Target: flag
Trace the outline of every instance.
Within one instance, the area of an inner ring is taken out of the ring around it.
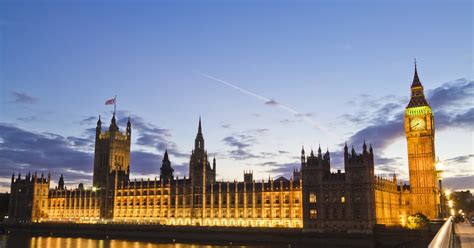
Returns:
[[[115,104],[116,98],[114,98],[107,100],[105,103],[105,105],[110,105]]]

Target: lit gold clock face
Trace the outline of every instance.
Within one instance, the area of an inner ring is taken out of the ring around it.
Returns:
[[[410,126],[412,130],[424,130],[426,126],[425,120],[421,118],[416,118],[412,120],[411,119]]]

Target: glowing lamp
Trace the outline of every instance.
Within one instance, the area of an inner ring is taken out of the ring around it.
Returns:
[[[448,198],[451,194],[451,190],[447,189],[446,191],[445,189],[445,194]]]

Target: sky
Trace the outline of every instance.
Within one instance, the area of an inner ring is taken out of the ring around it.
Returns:
[[[471,1],[229,1],[58,1],[20,1],[0,0],[0,192],[9,191],[11,173],[51,172],[53,187],[62,173],[68,186],[75,188],[80,181],[90,187],[92,179],[95,122],[100,114],[105,127],[109,125],[113,107],[103,103],[117,94],[117,117],[122,131],[129,116],[132,123],[131,178],[153,178],[158,176],[164,150],[168,148],[172,165],[180,178],[186,175],[200,115],[207,152],[217,160],[217,176],[219,180],[243,180],[243,170],[253,170],[255,179],[285,176],[299,166],[301,148],[330,150],[332,169],[343,169],[342,153],[344,142],[361,152],[363,140],[374,147],[376,174],[387,177],[394,173],[404,180],[408,179],[406,140],[403,128],[403,111],[408,103],[416,58],[420,77],[428,100],[434,111],[436,127],[436,155],[444,164],[444,183],[450,189],[474,189],[474,151],[473,10]]]

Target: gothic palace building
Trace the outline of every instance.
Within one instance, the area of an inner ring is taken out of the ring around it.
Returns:
[[[189,177],[179,178],[173,176],[173,169],[166,151],[162,163],[159,179],[130,180],[130,152],[132,127],[129,119],[124,133],[120,132],[114,115],[108,130],[103,132],[100,117],[97,123],[96,131],[93,182],[93,188],[84,188],[81,183],[77,189],[65,189],[62,174],[57,187],[50,188],[50,175],[46,176],[28,173],[24,178],[13,175],[11,181],[11,199],[9,209],[9,222],[73,222],[96,223],[111,222],[174,225],[303,228],[307,231],[326,232],[336,231],[355,232],[370,232],[376,223],[391,226],[404,226],[407,216],[419,212],[430,218],[436,218],[439,208],[438,190],[436,181],[433,114],[425,96],[416,69],[411,89],[411,98],[405,112],[405,128],[408,147],[409,185],[404,184],[395,177],[387,179],[374,175],[374,151],[364,143],[362,152],[358,153],[352,148],[344,147],[344,171],[331,172],[330,156],[329,151],[322,153],[320,148],[316,154],[312,151],[307,155],[303,149],[301,153],[301,169],[294,172],[290,179],[282,177],[275,180],[255,181],[251,172],[244,172],[244,182],[216,181],[216,159],[210,160],[206,150],[200,121],[189,163]]]

